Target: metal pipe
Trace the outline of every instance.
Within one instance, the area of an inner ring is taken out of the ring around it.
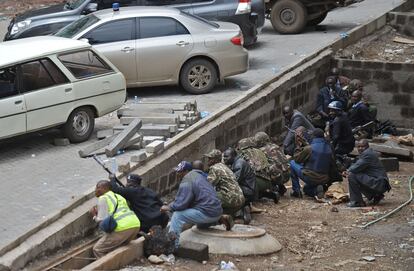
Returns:
[[[409,204],[413,199],[412,180],[413,182],[414,176],[411,176],[409,180],[409,184],[410,198],[404,203],[387,214],[383,215],[383,216],[360,227],[364,229],[371,225],[376,223],[389,216],[397,212],[405,206]]]

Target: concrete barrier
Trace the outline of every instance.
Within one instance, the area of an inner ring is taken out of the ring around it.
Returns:
[[[384,26],[386,22],[386,13],[378,18],[349,32],[348,38],[336,40],[329,48],[324,48],[303,60],[294,64],[282,74],[278,75],[264,83],[256,85],[247,92],[245,96],[239,98],[212,115],[198,122],[172,139],[165,147],[165,151],[161,155],[149,157],[144,165],[132,164],[133,171],[143,176],[143,184],[165,195],[178,187],[175,174],[171,169],[184,159],[192,160],[201,158],[204,153],[213,148],[222,149],[237,142],[241,138],[249,136],[258,131],[265,131],[273,136],[282,131],[282,108],[284,104],[290,104],[304,111],[308,111],[313,105],[313,99],[330,68],[332,61],[332,51],[348,45]],[[92,192],[82,199],[82,203],[73,203],[67,210],[74,208],[72,212],[78,214],[78,219],[74,218],[69,222],[71,226],[65,229],[65,216],[55,215],[48,221],[18,239],[2,250],[0,261],[0,270],[17,270],[22,268],[30,261],[39,257],[46,252],[63,246],[69,242],[80,238],[94,227],[90,220],[86,221],[88,215],[86,210],[95,203]],[[392,11],[406,10],[412,8],[414,1],[408,1]],[[53,229],[53,224],[62,225],[62,230]],[[42,232],[49,232],[49,237],[43,236]]]

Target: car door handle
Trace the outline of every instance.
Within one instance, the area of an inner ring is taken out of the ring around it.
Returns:
[[[184,41],[180,41],[175,44],[182,47],[183,46],[189,45],[189,42]]]
[[[128,53],[134,50],[134,48],[130,47],[124,47],[124,48],[120,50],[123,52],[124,52]]]
[[[69,92],[72,91],[72,88],[67,88],[66,87],[65,92]]]
[[[15,104],[17,105],[22,103],[22,100],[19,100],[15,101]]]

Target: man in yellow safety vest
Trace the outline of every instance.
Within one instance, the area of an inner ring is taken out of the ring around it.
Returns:
[[[109,190],[111,189],[110,181],[102,180],[96,184],[95,194],[98,199],[98,204],[91,209],[90,212],[93,216],[94,221],[101,224],[106,222],[108,217],[112,215],[116,223],[115,229],[111,232],[106,232],[102,238],[94,245],[93,250],[96,257],[99,258],[112,251],[120,246],[127,244],[132,240],[136,238],[140,228],[140,222],[135,213],[131,211],[124,197]]]

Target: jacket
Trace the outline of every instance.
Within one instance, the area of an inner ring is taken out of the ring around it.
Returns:
[[[320,112],[324,112],[328,114],[329,111],[328,106],[332,101],[339,101],[342,103],[343,109],[346,109],[346,107],[348,103],[347,95],[345,91],[340,88],[336,86],[335,87],[335,94],[331,95],[330,90],[329,88],[325,86],[325,87],[321,88],[318,94],[317,98],[316,107],[316,111],[320,113]]]
[[[355,143],[355,139],[353,135],[351,126],[348,120],[346,113],[342,112],[340,115],[336,116],[334,120],[329,124],[329,130],[333,148],[336,150],[339,149],[346,150],[345,153],[349,153],[353,150]]]
[[[244,195],[247,196],[255,196],[256,177],[254,172],[250,165],[245,160],[238,156],[237,156],[231,166],[231,170],[235,173],[236,179],[242,190]]]
[[[216,217],[221,215],[223,211],[220,201],[213,186],[208,182],[207,178],[204,173],[200,170],[192,170],[184,176],[179,186],[177,194],[175,199],[170,205],[171,211],[182,211],[191,208],[201,211],[205,215],[209,217]]]
[[[364,125],[365,124],[369,122],[374,120],[371,115],[369,111],[369,109],[367,105],[361,101],[353,105],[349,111],[348,116],[351,127],[353,128]]]
[[[310,121],[300,112],[296,110],[294,110],[294,112],[291,118],[288,123],[286,123],[290,130],[288,131],[283,143],[283,147],[286,154],[293,155],[293,154],[295,147],[295,135],[294,131],[299,127],[302,126],[306,128],[308,130],[314,130],[314,127]]]

